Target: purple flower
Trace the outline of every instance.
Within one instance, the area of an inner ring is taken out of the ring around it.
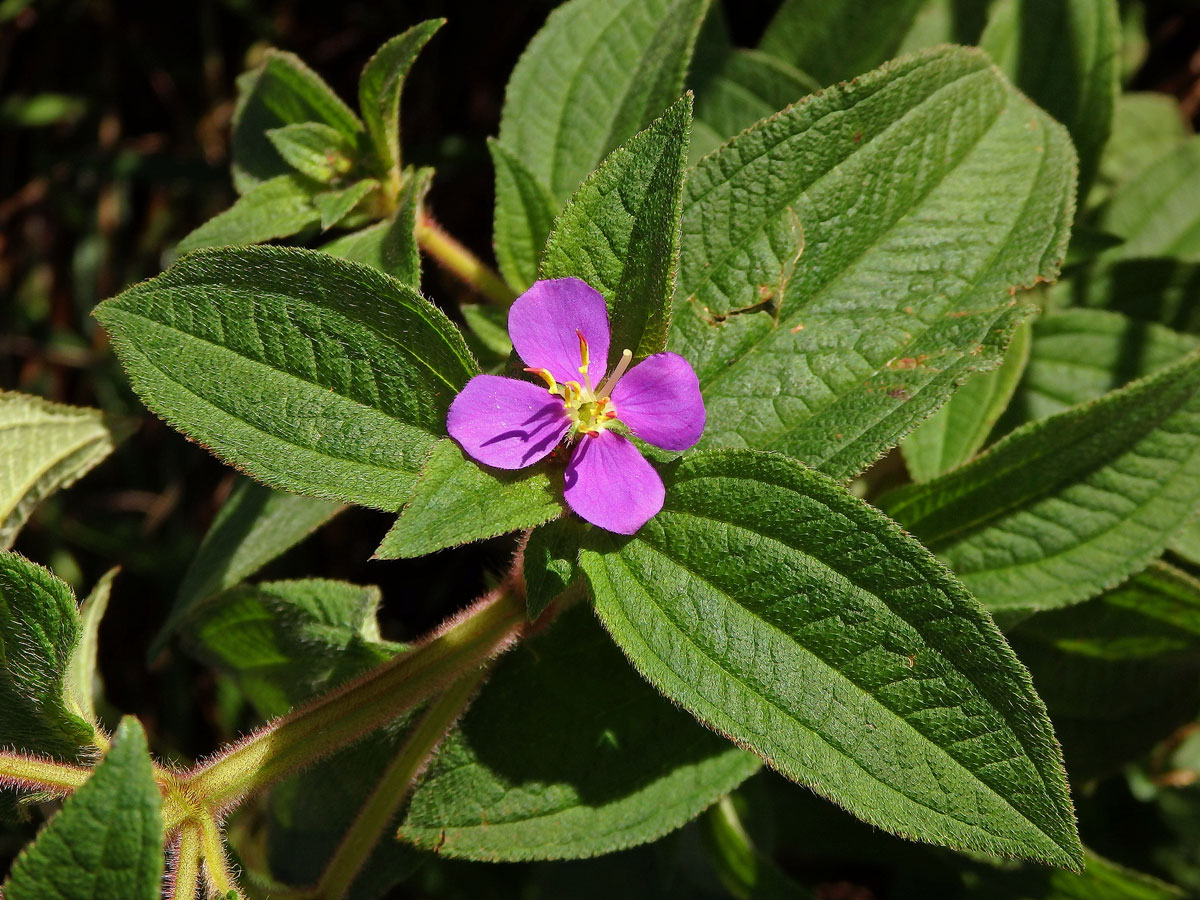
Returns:
[[[494,375],[475,375],[450,406],[447,424],[450,435],[479,463],[503,469],[520,469],[546,457],[566,438],[572,449],[565,474],[565,500],[584,519],[604,529],[631,535],[662,508],[665,491],[659,475],[624,434],[628,432],[657,447],[678,452],[696,444],[705,425],[705,412],[696,374],[684,357],[666,352],[651,355],[630,369],[632,352],[625,348],[613,372],[606,377],[610,338],[607,306],[601,293],[576,277],[538,281],[512,304],[507,323],[515,351],[545,385]]]

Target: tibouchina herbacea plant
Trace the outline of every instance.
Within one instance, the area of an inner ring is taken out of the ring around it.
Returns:
[[[81,344],[122,364],[78,369],[51,383],[95,387],[124,417],[7,392],[0,402],[0,783],[22,799],[65,798],[7,875],[5,900],[456,897],[739,897],[883,896],[884,884],[945,898],[1178,897],[1133,866],[1200,888],[1194,848],[1184,840],[1200,819],[1194,732],[1200,701],[1200,315],[1196,315],[1197,218],[1200,157],[1172,99],[1118,92],[1123,33],[1116,0],[981,3],[976,31],[935,3],[783,1],[756,48],[735,47],[728,35],[757,33],[738,5],[699,0],[567,0],[551,12],[511,72],[495,137],[455,153],[464,136],[421,134],[425,168],[412,165],[399,119],[408,71],[444,22],[423,22],[389,40],[364,65],[354,108],[294,54],[268,49],[238,82],[230,139],[233,204],[161,252],[168,269],[100,304]],[[490,165],[495,181],[491,250],[458,241],[433,215],[445,196],[477,209],[469,169]],[[54,498],[36,528],[18,534],[35,506],[125,441],[111,482],[69,516]],[[114,678],[146,661],[170,688],[98,699],[97,652]],[[129,627],[99,628],[110,600],[162,626],[145,648],[107,647]],[[129,494],[163,496],[170,525],[130,523]],[[469,69],[452,22],[426,65]],[[63,579],[8,548],[16,541],[75,581],[99,578],[81,606]],[[140,403],[198,447],[152,425],[129,437]],[[154,733],[112,707],[142,695]],[[124,510],[83,528],[81,511],[118,506]],[[1106,856],[1081,845],[1077,817]],[[306,554],[290,551],[335,519]]]
[[[617,534],[633,534],[662,508],[665,491],[659,475],[625,435],[629,433],[664,450],[679,451],[695,446],[704,428],[705,413],[697,378],[686,358],[672,352],[655,353],[631,367],[632,351],[624,348],[613,371],[608,375],[610,332],[607,307],[603,295],[576,277],[538,281],[514,302],[508,313],[508,329],[515,351],[544,385],[485,373],[474,377],[451,404],[447,422],[449,433],[475,461],[503,469],[523,469],[551,454],[566,437],[571,455],[566,467],[564,497],[569,507],[586,521]]]

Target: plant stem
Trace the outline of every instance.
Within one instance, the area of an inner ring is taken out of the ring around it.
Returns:
[[[376,845],[409,795],[417,778],[450,729],[465,709],[490,670],[489,664],[459,679],[440,697],[434,701],[407,737],[399,752],[389,765],[379,783],[360,811],[329,862],[314,892],[316,898],[340,898],[345,896]]]
[[[415,233],[420,247],[454,275],[474,288],[488,300],[504,307],[509,307],[518,295],[495,271],[444,230],[423,210],[418,215]]]
[[[202,848],[204,863],[210,885],[222,899],[232,893],[238,898],[242,896],[229,869],[220,830],[215,820],[209,816],[204,816],[200,822]]]
[[[168,900],[195,900],[199,877],[199,865],[201,854],[201,837],[199,827],[191,822],[181,830],[177,845],[174,876]]]
[[[417,647],[316,699],[258,731],[227,752],[193,770],[182,780],[181,787],[213,814],[229,808],[250,793],[260,791],[290,773],[315,762],[407,712],[509,646],[526,624],[525,609],[520,592],[505,584],[456,617]]]
[[[86,782],[93,771],[87,768],[8,752],[0,752],[0,787],[8,787],[44,791],[59,796],[71,793]]]

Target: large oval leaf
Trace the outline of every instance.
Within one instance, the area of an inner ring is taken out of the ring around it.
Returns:
[[[986,613],[927,551],[884,516],[809,469],[783,457],[744,451],[699,453],[678,465],[670,477],[665,509],[629,540],[594,532],[594,543],[580,554],[599,616],[636,667],[660,690],[706,723],[756,752],[782,773],[811,786],[867,821],[910,838],[1078,868],[1081,856],[1059,752],[1046,712],[1022,667]]]
[[[1021,96],[979,51],[945,47],[897,62],[805,100],[752,128],[701,161],[685,187],[680,269],[670,347],[688,357],[698,371],[710,419],[702,444],[783,451],[840,478],[854,476],[933,411],[970,373],[997,365],[1013,328],[1027,314],[1013,296],[1020,287],[1054,277],[1064,252],[1074,205],[1075,156],[1065,130]]]
[[[108,328],[135,389],[152,410],[221,457],[267,483],[289,491],[393,510],[403,505],[432,445],[443,435],[449,401],[477,369],[460,334],[444,315],[412,288],[365,266],[315,252],[272,247],[245,247],[191,254],[164,274],[99,305],[95,315]]]

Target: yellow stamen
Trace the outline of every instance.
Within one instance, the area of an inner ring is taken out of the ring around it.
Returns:
[[[551,395],[560,395],[560,391],[556,381],[552,374],[547,369],[541,368],[531,368],[527,367],[523,371],[536,375],[545,381]]]
[[[589,354],[587,342],[581,330],[577,329],[577,335],[579,343],[581,362],[582,363],[578,369],[580,374],[586,376],[588,372],[589,362]]]

